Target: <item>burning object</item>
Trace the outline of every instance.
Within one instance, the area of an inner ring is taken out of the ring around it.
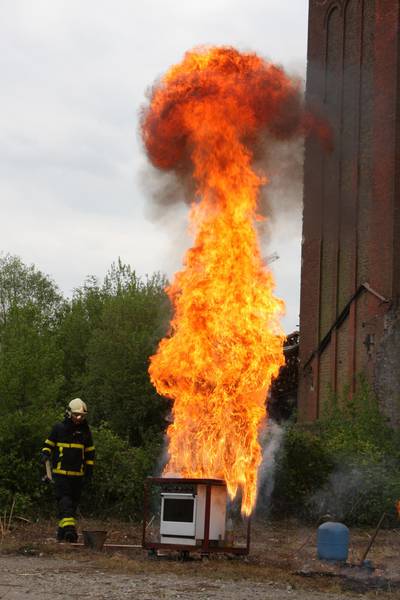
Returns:
[[[173,400],[173,421],[168,429],[169,459],[164,474],[178,473],[184,478],[211,478],[225,481],[230,499],[240,493],[243,515],[250,515],[255,505],[257,489],[257,471],[263,457],[257,435],[266,416],[265,401],[268,388],[284,362],[282,349],[285,336],[279,322],[284,310],[284,302],[275,297],[272,273],[262,259],[256,224],[262,218],[256,210],[260,186],[268,182],[265,175],[255,171],[252,164],[255,149],[264,133],[283,141],[300,135],[311,125],[311,117],[303,113],[299,83],[288,77],[282,69],[251,53],[241,53],[231,47],[199,48],[186,54],[181,64],[173,66],[153,89],[149,105],[142,115],[142,135],[149,158],[157,168],[192,177],[195,190],[189,218],[195,244],[185,254],[183,270],[177,273],[167,291],[175,310],[168,337],[161,341],[148,369],[151,379],[159,394]]]
[[[248,554],[250,542],[250,519],[247,520],[246,543],[241,545],[234,544],[232,532],[232,521],[227,510],[227,487],[224,481],[216,479],[186,478],[148,478],[146,483],[144,509],[142,546],[153,551],[161,549],[178,550],[182,552],[199,551],[203,554],[208,554],[212,552],[223,552],[243,555]],[[149,502],[154,488],[159,488],[159,497],[156,501],[160,508],[160,524],[157,539],[149,539],[147,530]]]
[[[207,485],[199,480],[192,493],[178,492],[163,492],[161,510],[161,543],[186,543],[195,545],[204,541],[205,537],[206,495]],[[227,496],[225,482],[214,481],[211,485],[211,497],[209,513],[208,540],[213,541],[220,541],[224,539],[225,533],[226,502]]]

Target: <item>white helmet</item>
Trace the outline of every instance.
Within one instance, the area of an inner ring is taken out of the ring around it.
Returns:
[[[81,416],[86,416],[87,412],[87,407],[85,403],[80,398],[76,398],[72,400],[71,400],[68,405],[68,413],[70,417],[72,413],[83,415]]]

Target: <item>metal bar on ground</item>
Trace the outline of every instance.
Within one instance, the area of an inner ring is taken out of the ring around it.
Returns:
[[[381,528],[384,520],[386,516],[386,512],[382,514],[371,540],[370,540],[362,558],[359,565],[361,567],[363,564],[375,540],[379,531]]]
[[[102,548],[116,548],[125,549],[123,548],[130,549],[138,548],[142,549],[144,547],[140,544],[119,544],[105,543]],[[61,542],[56,545],[70,547],[84,548],[85,547],[89,549],[90,549],[89,546],[85,546],[86,545],[82,542],[77,542],[71,543]]]
[[[194,553],[199,552],[204,553],[204,546],[198,546],[179,544],[169,544],[157,542],[148,542],[145,549],[182,551],[186,551]],[[207,553],[222,553],[242,555],[248,555],[247,546],[208,546]]]

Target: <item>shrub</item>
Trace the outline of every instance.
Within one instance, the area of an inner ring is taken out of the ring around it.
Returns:
[[[39,509],[43,511],[47,504],[45,500],[49,493],[49,489],[41,483],[42,475],[39,458],[43,442],[47,435],[56,416],[54,411],[42,412],[31,410],[23,413],[19,411],[3,415],[0,421],[0,513],[10,508],[15,497],[15,514],[22,514],[26,516],[35,516]]]
[[[387,455],[392,456],[399,453],[395,439],[395,432],[388,426],[387,421],[380,411],[378,402],[369,385],[364,378],[360,377],[358,382],[357,391],[351,398],[348,390],[344,390],[341,396],[331,395],[330,405],[325,409],[323,417],[317,425],[319,433],[331,455],[335,456],[336,463],[355,459],[359,462],[374,463],[380,463]]]
[[[384,511],[388,513],[388,523],[395,523],[397,519],[395,515],[395,502],[400,496],[400,471],[388,462],[374,463],[358,463],[354,461],[348,461],[342,465],[337,465],[326,483],[309,501],[308,506],[309,514],[316,520],[322,515],[329,513],[335,518],[344,522],[348,525],[369,525],[376,524]]]
[[[152,472],[160,451],[161,439],[156,438],[151,445],[137,448],[130,447],[128,443],[113,432],[106,423],[93,431],[96,448],[96,464],[92,482],[85,490],[82,505],[82,512],[92,516],[110,516],[133,520],[140,519],[143,511],[143,490],[145,478]]]
[[[52,487],[41,482],[45,470],[40,464],[40,450],[52,426],[60,417],[53,411],[43,412],[29,411],[24,413],[18,412],[7,414],[0,421],[0,515],[9,510],[15,500],[14,514],[31,517],[54,514],[55,508]],[[93,480],[85,489],[82,501],[82,511],[89,516],[110,516],[135,519],[141,517],[144,479],[152,470],[159,454],[161,440],[155,437],[152,443],[140,448],[129,447],[128,443],[116,435],[107,425],[103,424],[100,428],[93,430],[97,453],[97,457]]]
[[[289,515],[306,516],[308,499],[320,488],[326,483],[334,465],[320,438],[311,432],[292,425],[287,429],[283,445],[277,456],[277,467],[274,492],[272,498],[272,513],[278,516]]]
[[[278,462],[275,491],[273,497],[273,509],[275,514],[302,517],[316,521],[324,514],[329,513],[350,525],[373,525],[385,510],[395,520],[395,501],[400,498],[399,435],[389,427],[385,418],[380,412],[377,400],[366,381],[360,377],[357,393],[351,398],[346,390],[341,397],[332,396],[322,419],[306,431],[297,425],[289,426]]]

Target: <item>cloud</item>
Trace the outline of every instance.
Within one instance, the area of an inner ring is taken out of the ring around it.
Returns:
[[[0,68],[2,75],[2,91],[0,99],[0,240],[0,250],[18,254],[27,263],[34,262],[40,269],[51,274],[66,292],[81,284],[86,273],[103,276],[108,265],[120,255],[141,273],[163,269],[171,275],[180,264],[182,253],[190,242],[185,229],[185,209],[156,223],[151,221],[148,208],[149,198],[145,196],[142,184],[145,158],[138,132],[138,116],[148,88],[172,64],[180,61],[185,51],[199,44],[230,44],[245,50],[253,50],[280,63],[304,71],[306,42],[307,0],[252,0],[209,0],[183,3],[179,0],[150,0],[145,3],[104,0],[36,0],[4,0],[1,4],[0,41]],[[278,288],[285,297],[290,313],[288,329],[297,321],[300,221],[292,215],[286,220],[297,224],[296,234],[285,242],[287,223],[276,223],[266,254],[277,250],[281,257],[274,266],[277,274]],[[282,246],[289,254],[284,260]]]

